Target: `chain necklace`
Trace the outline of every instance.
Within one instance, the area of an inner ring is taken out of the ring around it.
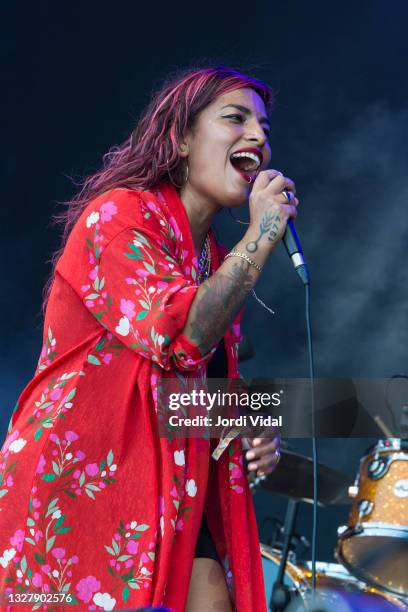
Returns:
[[[208,278],[210,274],[211,266],[211,260],[210,239],[208,232],[198,261],[199,275],[199,285]]]

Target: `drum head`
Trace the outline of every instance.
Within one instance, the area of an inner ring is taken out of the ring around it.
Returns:
[[[397,595],[407,597],[408,593],[408,540],[388,535],[381,535],[378,531],[372,535],[364,534],[351,536],[340,543],[339,556],[341,561],[349,571],[363,581]]]

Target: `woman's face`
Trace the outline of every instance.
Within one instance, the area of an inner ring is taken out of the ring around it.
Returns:
[[[222,95],[200,113],[192,130],[187,133],[184,146],[182,150],[182,156],[187,158],[189,169],[188,180],[181,192],[181,197],[185,194],[216,205],[229,207],[240,206],[248,199],[254,180],[259,172],[268,167],[271,155],[270,146],[268,140],[269,126],[264,103],[259,95],[251,88],[243,88]]]

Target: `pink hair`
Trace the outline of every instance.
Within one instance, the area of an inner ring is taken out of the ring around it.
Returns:
[[[257,79],[232,68],[218,66],[189,70],[170,74],[162,86],[153,96],[149,104],[132,133],[122,144],[111,148],[103,157],[102,169],[82,180],[80,192],[71,200],[64,203],[68,208],[53,217],[53,223],[63,225],[63,230],[61,247],[52,257],[53,272],[45,286],[43,294],[44,299],[43,306],[44,312],[50,293],[56,264],[64,249],[71,230],[81,214],[91,200],[112,188],[121,187],[136,189],[149,189],[167,179],[177,185],[182,184],[185,170],[184,162],[179,153],[179,145],[187,129],[192,128],[198,115],[219,96],[231,91],[246,87],[255,90],[264,102],[267,110],[271,111],[273,100],[272,91],[267,85]]]

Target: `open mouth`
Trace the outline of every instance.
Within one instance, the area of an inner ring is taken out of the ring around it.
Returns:
[[[256,152],[243,150],[232,154],[230,157],[230,161],[235,170],[243,177],[246,182],[253,183],[258,175],[262,162],[262,158],[260,154]]]

